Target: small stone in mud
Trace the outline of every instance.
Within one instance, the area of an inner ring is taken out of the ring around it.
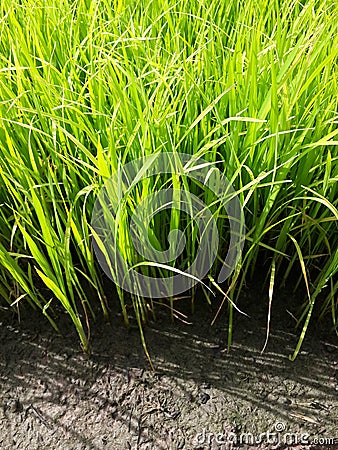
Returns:
[[[206,404],[210,398],[210,397],[207,393],[203,392],[199,392],[198,396],[200,401],[202,404]]]

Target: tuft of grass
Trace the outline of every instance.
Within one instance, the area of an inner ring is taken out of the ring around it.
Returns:
[[[263,257],[272,264],[264,269],[271,274],[267,297],[270,307],[278,279],[283,284],[291,283],[293,272],[301,273],[297,284],[305,285],[298,325],[302,327],[299,341],[292,358],[296,357],[306,332],[315,302],[320,302],[321,317],[330,314],[337,332],[337,220],[338,216],[337,93],[338,18],[335,0],[216,2],[190,2],[94,0],[2,0],[0,11],[0,296],[19,312],[23,302],[41,310],[54,325],[52,307],[57,301],[69,313],[85,350],[89,350],[89,324],[95,316],[93,298],[83,287],[85,281],[97,293],[104,316],[108,318],[110,298],[106,298],[102,283],[102,274],[92,251],[90,222],[96,196],[105,182],[120,166],[136,159],[162,152],[179,152],[200,157],[220,168],[231,182],[243,205],[247,230],[243,256],[227,287],[219,287],[230,305],[229,344],[231,340],[233,311],[245,281],[254,274]],[[210,192],[182,177],[173,174],[141,181],[130,193],[119,219],[119,245],[128,264],[151,276],[167,275],[169,271],[144,262],[130,244],[129,215],[151,191],[169,188],[185,190],[197,195],[213,212],[221,236],[216,265],[210,274],[211,288],[227,251],[229,232],[227,216]],[[186,233],[186,251],[170,266],[181,271],[193,261],[200,237],[193,219],[175,208],[153,217],[151,241],[159,250],[167,249],[167,233],[179,227]],[[150,311],[155,314],[153,300],[132,297],[140,331]],[[52,301],[44,299],[38,289],[37,279],[52,292]],[[125,292],[117,288],[125,321],[128,323]]]

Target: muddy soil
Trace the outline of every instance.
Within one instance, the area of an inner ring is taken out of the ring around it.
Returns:
[[[226,307],[212,328],[210,324],[219,303],[210,309],[204,301],[196,302],[196,313],[187,317],[187,323],[176,320],[172,323],[165,307],[159,310],[158,320],[147,328],[145,334],[155,369],[153,373],[143,351],[136,324],[126,329],[118,312],[114,311],[112,324],[100,322],[91,330],[92,353],[90,358],[82,352],[76,335],[66,317],[60,319],[64,336],[56,335],[44,318],[27,311],[28,316],[19,324],[9,311],[1,310],[0,343],[0,449],[60,449],[65,450],[96,449],[155,449],[187,449],[284,448],[305,449],[338,448],[337,432],[338,416],[338,343],[328,321],[311,329],[295,362],[288,360],[298,340],[293,319],[286,311],[290,302],[289,294],[281,292],[273,306],[270,338],[265,352],[261,354],[266,332],[267,295],[248,290],[241,300],[241,306],[251,317],[235,315],[233,342],[230,352],[226,351],[227,329]]]

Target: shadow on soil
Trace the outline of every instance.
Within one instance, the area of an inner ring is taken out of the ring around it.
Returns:
[[[187,318],[194,323],[171,322],[165,313],[160,313],[158,321],[145,330],[146,339],[156,372],[151,371],[141,345],[137,327],[133,326],[127,330],[116,312],[112,325],[101,323],[92,328],[92,354],[89,358],[80,350],[77,337],[67,320],[63,323],[64,337],[59,337],[41,317],[32,315],[29,323],[25,320],[20,327],[7,313],[3,315],[0,331],[0,380],[1,386],[0,449],[177,449],[219,449],[250,448],[312,448],[304,445],[313,442],[313,448],[331,448],[338,420],[337,405],[338,380],[337,376],[338,350],[336,338],[322,329],[312,329],[307,336],[298,358],[293,362],[288,359],[298,341],[291,317],[285,311],[290,301],[288,295],[281,293],[273,310],[270,337],[265,353],[261,354],[266,332],[266,302],[247,292],[241,301],[241,306],[251,317],[236,315],[231,352],[226,352],[227,320],[224,308],[215,325],[209,326],[215,312],[198,302],[195,315]],[[270,437],[259,434],[271,432]]]

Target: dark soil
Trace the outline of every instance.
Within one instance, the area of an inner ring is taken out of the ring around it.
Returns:
[[[194,323],[171,322],[164,307],[156,323],[150,325],[144,333],[156,372],[152,372],[141,345],[137,326],[126,329],[119,314],[115,313],[112,324],[97,323],[91,330],[92,353],[90,357],[82,352],[76,334],[66,319],[63,325],[68,327],[63,336],[57,335],[43,317],[32,314],[19,325],[9,312],[1,311],[0,346],[0,449],[73,449],[220,449],[243,448],[337,448],[338,403],[338,349],[336,335],[324,330],[324,325],[311,329],[295,362],[289,360],[297,342],[293,319],[285,312],[290,300],[286,293],[281,293],[274,303],[269,344],[261,355],[266,333],[266,296],[246,292],[240,305],[251,317],[246,317],[236,313],[232,349],[226,352],[227,318],[226,307],[212,328],[210,324],[217,307],[209,309],[204,302],[196,305],[196,314],[187,318]]]

